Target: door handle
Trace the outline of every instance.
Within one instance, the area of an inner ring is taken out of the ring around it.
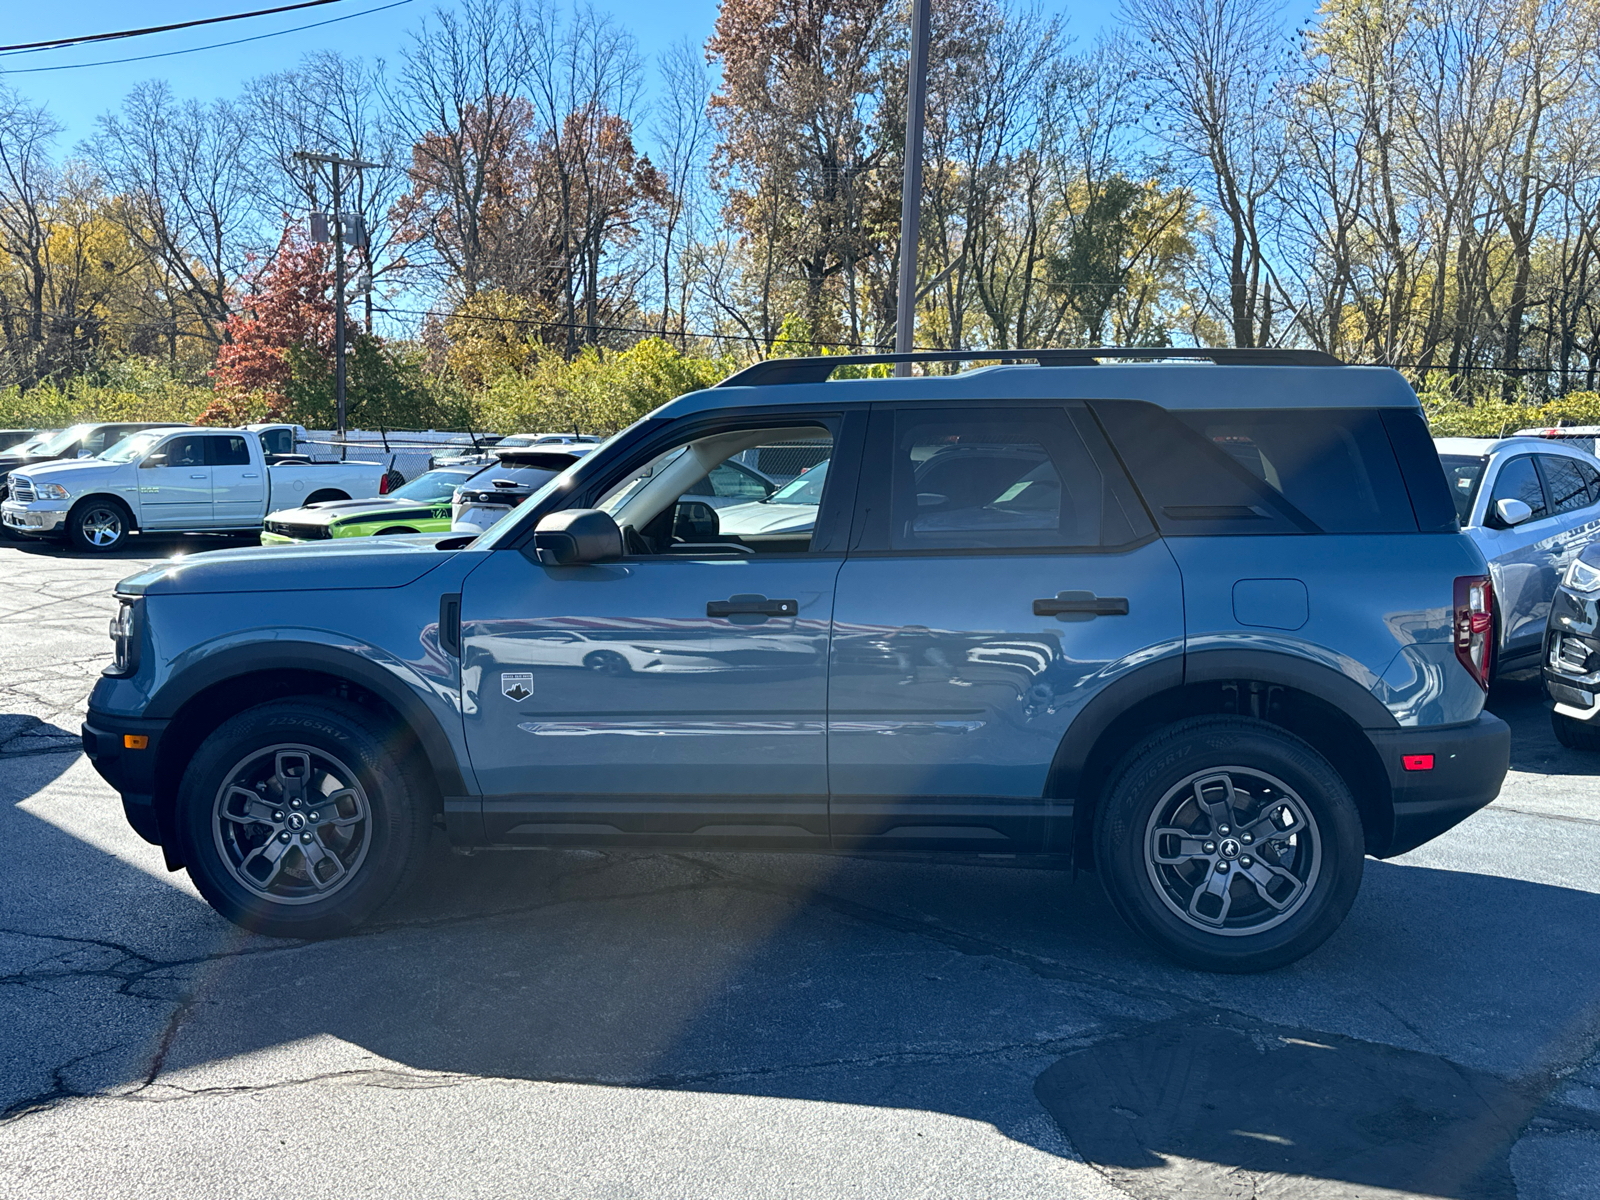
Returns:
[[[259,478],[259,474],[252,472],[250,473],[243,473],[241,478],[246,479],[254,479]]]
[[[192,474],[188,477],[193,480],[202,480],[207,478],[206,474],[201,473],[199,474]]]
[[[737,594],[724,601],[709,601],[706,606],[707,617],[728,617],[740,615],[757,615],[763,617],[796,616],[798,612],[798,601],[793,599],[770,599],[760,594]]]
[[[1126,597],[1099,597],[1088,591],[1064,591],[1051,598],[1035,599],[1032,605],[1034,616],[1051,616],[1066,620],[1088,620],[1098,616],[1128,615],[1129,603]]]

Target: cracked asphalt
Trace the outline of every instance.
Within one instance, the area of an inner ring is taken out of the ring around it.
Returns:
[[[438,854],[420,883],[355,936],[314,945],[251,937],[228,926],[124,824],[117,799],[77,751],[78,718],[106,654],[111,584],[152,560],[222,544],[198,539],[140,539],[109,560],[0,540],[0,1196],[10,1197],[721,1196],[1136,1197],[1600,1197],[1600,759],[1563,751],[1552,739],[1536,685],[1506,685],[1490,701],[1514,725],[1513,772],[1499,802],[1427,847],[1391,862],[1369,861],[1361,894],[1344,928],[1309,959],[1271,975],[1242,978],[1194,974],[1152,954],[1117,921],[1093,878],[1015,867],[791,856],[505,852]]]

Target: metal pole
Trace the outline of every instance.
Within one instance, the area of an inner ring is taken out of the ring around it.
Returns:
[[[902,213],[895,349],[899,353],[909,353],[913,347],[917,272],[917,253],[919,233],[927,66],[929,48],[930,0],[913,0],[902,204]],[[910,376],[912,364],[902,363],[895,367],[896,376]]]
[[[335,257],[335,288],[336,322],[335,338],[336,374],[337,437],[341,443],[341,460],[345,457],[343,443],[346,439],[345,307],[345,294],[340,162],[334,161],[332,165],[333,193],[333,212],[332,235]]]

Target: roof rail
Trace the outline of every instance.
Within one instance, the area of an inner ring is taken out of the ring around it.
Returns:
[[[1191,348],[1088,347],[1057,349],[939,351],[898,354],[819,356],[765,359],[730,376],[715,386],[724,387],[825,382],[839,367],[980,361],[1031,362],[1047,367],[1095,365],[1102,360],[1161,360],[1182,359],[1211,362],[1218,365],[1343,366],[1342,360],[1321,351],[1268,348]]]

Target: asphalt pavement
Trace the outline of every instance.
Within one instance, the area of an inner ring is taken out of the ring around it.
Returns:
[[[1093,877],[1017,867],[774,855],[439,851],[421,882],[355,936],[311,945],[244,935],[217,917],[124,823],[117,798],[78,752],[76,730],[90,686],[107,658],[111,584],[150,561],[227,543],[199,538],[140,539],[108,559],[0,540],[0,1196],[13,1197],[808,1197],[1303,1197],[1600,1198],[1600,764],[1555,743],[1536,684],[1502,686],[1489,705],[1513,724],[1513,772],[1498,802],[1425,848],[1389,862],[1368,861],[1362,891],[1344,927],[1317,953],[1282,971],[1244,978],[1192,973],[1154,954],[1119,923]]]

